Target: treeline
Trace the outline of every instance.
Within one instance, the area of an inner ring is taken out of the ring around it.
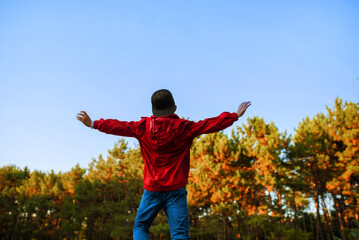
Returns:
[[[228,239],[290,239],[343,240],[358,239],[359,225],[355,225],[359,218],[359,104],[349,102],[343,103],[341,99],[336,99],[334,108],[327,108],[326,114],[320,113],[312,118],[305,118],[299,124],[292,137],[279,131],[275,125],[257,117],[249,118],[245,124],[235,127],[229,137],[221,132],[202,136],[195,141],[191,151],[191,168],[189,182],[187,186],[191,225],[191,238],[195,240]],[[0,239],[132,239],[132,227],[143,190],[143,164],[139,148],[130,149],[122,138],[110,151],[106,159],[101,156],[91,162],[87,170],[77,165],[68,172],[62,173],[31,171],[13,166],[0,167]],[[170,239],[169,229],[165,214],[162,210],[151,227],[151,239]]]

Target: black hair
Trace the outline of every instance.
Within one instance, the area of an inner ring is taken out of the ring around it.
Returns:
[[[152,108],[156,110],[161,110],[168,109],[174,106],[175,104],[173,97],[170,91],[166,89],[162,89],[153,93],[152,97],[151,98]]]

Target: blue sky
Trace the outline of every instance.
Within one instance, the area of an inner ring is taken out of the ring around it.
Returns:
[[[247,117],[260,116],[268,123],[273,121],[280,131],[292,133],[302,119],[325,111],[326,106],[333,106],[335,98],[339,97],[346,101],[359,102],[359,1],[353,1],[135,1],[11,1],[1,0],[0,8],[0,166],[13,164],[22,168],[27,165],[31,170],[54,171],[68,171],[78,163],[83,167],[87,167],[89,162],[112,147],[120,137],[108,135],[87,128],[75,119],[78,112],[85,109],[93,120],[101,118],[116,118],[122,120],[139,120],[141,116],[151,115],[150,97],[157,89],[168,88],[173,94],[178,107],[177,114],[195,121],[217,115],[224,111],[235,111],[242,101],[251,100],[252,104],[244,117],[233,126],[241,125]],[[126,138],[130,145],[134,146],[135,140]]]

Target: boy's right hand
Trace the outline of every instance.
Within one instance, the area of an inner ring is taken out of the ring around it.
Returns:
[[[81,111],[77,116],[77,119],[82,122],[82,123],[88,127],[91,127],[91,120],[90,118],[85,111]]]
[[[241,104],[238,108],[237,113],[238,117],[240,117],[244,114],[246,110],[251,104],[251,102],[249,101],[247,102],[242,102]]]

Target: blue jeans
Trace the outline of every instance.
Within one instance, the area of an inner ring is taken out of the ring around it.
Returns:
[[[153,221],[157,215],[161,208],[164,208],[167,218],[168,223],[170,227],[171,237],[173,240],[178,239],[190,239],[189,234],[189,213],[187,205],[187,192],[185,187],[180,189],[172,191],[155,192],[144,190],[140,205],[138,210],[134,224],[133,233],[133,238],[136,240],[149,240],[149,229]]]

